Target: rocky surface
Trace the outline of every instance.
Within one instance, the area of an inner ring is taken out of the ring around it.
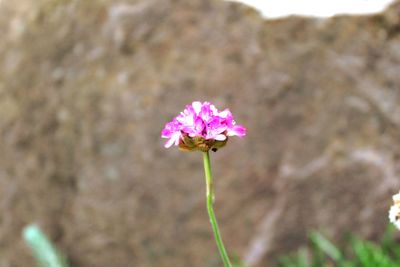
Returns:
[[[213,155],[217,194],[216,211],[227,247],[251,266],[272,266],[279,255],[304,244],[308,230],[317,229],[336,239],[348,231],[369,238],[379,238],[387,223],[387,210],[391,203],[390,195],[400,189],[400,6],[395,4],[384,13],[372,16],[340,16],[325,20],[295,17],[265,22],[255,11],[238,4],[212,0],[118,1],[39,0],[0,1],[0,152],[0,267],[32,266],[32,259],[20,238],[21,227],[32,222],[38,222],[67,255],[73,267],[221,266],[206,214],[201,156],[195,153],[182,153],[175,149],[165,150],[159,137],[163,125],[193,99],[212,100],[218,107],[230,107],[239,122],[248,127],[248,136],[241,140],[233,138],[225,148]]]

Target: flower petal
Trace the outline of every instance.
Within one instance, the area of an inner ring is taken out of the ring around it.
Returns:
[[[175,139],[174,141],[174,138],[171,137],[165,144],[164,147],[167,148],[171,147],[174,143]]]
[[[231,136],[237,136],[241,137],[245,136],[247,131],[246,128],[240,125],[235,125],[228,130],[228,134],[226,135]]]
[[[192,106],[197,116],[200,112],[202,107],[202,103],[198,101],[194,101],[193,103],[192,101]]]
[[[220,117],[225,119],[229,117],[232,117],[232,114],[229,109],[226,109],[218,113],[219,117]]]
[[[174,144],[176,147],[179,143],[179,141],[181,137],[181,134],[178,132],[177,132],[173,134],[169,140],[165,143],[164,147],[167,148],[171,147]]]
[[[164,138],[169,138],[171,135],[171,131],[168,129],[163,129],[161,133],[161,137]]]

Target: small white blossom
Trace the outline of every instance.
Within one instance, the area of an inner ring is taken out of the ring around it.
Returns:
[[[391,223],[393,223],[400,231],[400,191],[399,193],[393,196],[394,205],[392,205],[389,211],[389,219]]]
[[[400,207],[396,205],[392,205],[389,211],[389,219],[391,223],[393,223],[400,231]]]
[[[393,195],[393,197],[392,197],[395,204],[400,205],[400,192],[397,194]]]

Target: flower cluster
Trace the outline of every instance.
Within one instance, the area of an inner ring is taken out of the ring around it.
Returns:
[[[399,230],[400,228],[400,191],[399,193],[393,196],[394,205],[392,205],[389,211],[389,218],[390,222],[394,224]]]
[[[204,102],[195,101],[191,105],[187,105],[185,110],[182,112],[170,122],[166,124],[161,134],[162,138],[166,138],[169,139],[164,146],[167,148],[173,145],[178,146],[183,150],[190,150],[188,151],[198,150],[206,152],[211,149],[215,151],[226,144],[229,136],[237,136],[241,137],[246,135],[246,129],[240,125],[236,125],[231,112],[227,109],[220,111],[212,104],[208,102]]]

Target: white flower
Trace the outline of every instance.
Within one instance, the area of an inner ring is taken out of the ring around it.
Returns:
[[[391,207],[389,211],[389,219],[391,223],[393,223],[400,231],[400,207],[396,204],[392,206]]]
[[[397,194],[393,195],[392,200],[393,198],[394,205],[392,205],[389,211],[389,219],[391,223],[393,223],[400,231],[400,192]]]
[[[395,204],[400,205],[400,192],[397,194],[393,195],[393,197],[392,197]]]

